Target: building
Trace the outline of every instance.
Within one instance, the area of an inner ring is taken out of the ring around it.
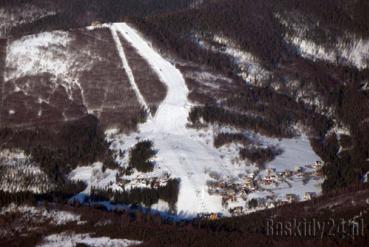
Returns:
[[[276,168],[268,168],[267,171],[268,175],[269,175],[276,172]]]
[[[314,169],[321,169],[323,165],[321,161],[317,161],[312,165]]]
[[[283,172],[283,176],[286,177],[291,177],[292,175],[292,171],[288,170],[286,170]]]
[[[310,200],[316,197],[316,193],[314,192],[306,192],[304,195],[304,200]]]
[[[241,215],[243,212],[243,208],[242,206],[239,206],[229,209],[229,213],[230,212],[232,216],[239,215]]]
[[[253,179],[249,177],[247,177],[244,182],[245,186],[249,187],[249,186],[253,185]]]
[[[268,199],[266,202],[266,207],[268,208],[272,208],[276,207],[276,202],[274,200]]]
[[[211,213],[209,219],[210,220],[212,221],[215,220],[219,219],[219,215],[215,213]]]
[[[296,195],[291,193],[292,194],[286,194],[286,199],[288,202],[289,203],[296,202],[297,200],[297,196]]]
[[[93,21],[91,24],[91,26],[96,27],[101,25],[101,22],[97,21]]]

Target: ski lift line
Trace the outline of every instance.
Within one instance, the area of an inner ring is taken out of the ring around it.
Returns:
[[[147,113],[148,111],[148,118],[151,119],[152,115],[150,109],[147,104],[136,83],[134,77],[133,73],[130,67],[124,51],[124,49],[118,35],[118,32],[113,25],[110,29],[112,34],[112,36],[114,41],[120,57],[124,68],[126,72],[131,86],[134,91],[139,102],[144,108]]]

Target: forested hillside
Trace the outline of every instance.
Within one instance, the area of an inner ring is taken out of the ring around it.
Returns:
[[[129,0],[108,0],[104,1],[94,0],[73,0],[69,1],[57,0],[50,1],[46,0],[32,0],[28,1],[20,0],[0,0],[0,11],[4,15],[0,17],[3,22],[0,26],[0,37],[9,36],[21,36],[26,34],[37,33],[43,31],[59,29],[69,29],[75,27],[82,27],[90,25],[93,22],[101,22],[101,23],[122,21],[125,16],[134,16],[141,17],[161,14],[190,7],[194,0],[178,0],[174,1],[168,0],[145,0],[141,1]],[[13,17],[13,21],[9,20]]]
[[[260,125],[262,133],[266,129],[278,135],[286,131],[291,123],[302,122],[312,130],[311,139],[315,149],[326,162],[325,174],[327,178],[323,187],[328,190],[347,185],[359,179],[368,169],[368,135],[369,99],[366,87],[369,77],[367,48],[363,47],[362,56],[353,61],[350,51],[355,42],[367,42],[369,35],[368,18],[366,14],[369,10],[368,1],[340,1],[336,0],[326,1],[242,1],[237,0],[225,1],[219,0],[204,4],[200,8],[152,17],[130,19],[133,23],[154,41],[155,45],[170,56],[177,56],[184,60],[188,60],[210,67],[214,70],[243,81],[243,71],[238,66],[237,53],[230,54],[224,51],[228,49],[227,44],[213,38],[220,37],[235,44],[239,50],[250,54],[268,74],[262,78],[254,77],[243,87],[244,93],[239,92],[226,97],[228,102],[234,102],[227,107],[247,107],[271,117],[267,122],[267,126]],[[203,110],[195,109],[192,116],[203,116],[210,121],[232,121],[239,125],[240,120],[235,120],[235,116],[226,116],[214,107],[220,107],[211,103],[211,107],[207,106]],[[319,50],[326,49],[336,54],[335,61],[314,54],[305,55],[296,42],[292,42],[288,39],[307,40]],[[346,129],[350,132],[342,135],[338,134],[337,129]],[[343,50],[347,50],[348,55],[337,53]],[[259,105],[267,105],[261,109]],[[281,127],[276,127],[285,122]]]

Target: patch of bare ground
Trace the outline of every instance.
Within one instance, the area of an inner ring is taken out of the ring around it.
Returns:
[[[125,53],[135,78],[135,81],[140,91],[148,105],[152,114],[156,114],[155,113],[158,107],[165,97],[167,92],[167,88],[160,80],[157,74],[153,70],[148,63],[143,57],[139,55],[136,49],[126,40],[120,35],[120,39],[124,48]]]

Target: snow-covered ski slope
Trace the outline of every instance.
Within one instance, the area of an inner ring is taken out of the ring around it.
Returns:
[[[159,76],[162,81],[168,86],[168,93],[163,103],[160,105],[155,117],[149,122],[139,128],[143,132],[162,132],[174,134],[182,134],[186,132],[186,125],[188,113],[190,108],[187,101],[187,96],[188,90],[186,86],[185,81],[180,71],[176,69],[174,65],[162,58],[157,52],[152,49],[144,39],[139,36],[137,32],[126,24],[122,23],[123,24],[113,24],[113,28],[122,34],[125,39],[133,45],[141,56],[145,58]]]
[[[189,92],[182,74],[172,63],[166,60],[157,52],[151,46],[137,31],[125,23],[116,23],[110,25],[113,35],[118,34],[131,44],[137,51],[150,65],[168,89],[166,97],[159,107],[155,115],[151,117],[144,123],[139,125],[139,132],[127,135],[107,131],[108,138],[112,143],[112,149],[116,151],[123,151],[127,153],[138,141],[147,139],[153,141],[154,147],[158,152],[155,160],[156,164],[154,171],[143,176],[159,176],[167,172],[173,177],[179,178],[181,182],[177,206],[177,214],[182,217],[192,217],[199,213],[220,212],[227,215],[228,211],[222,204],[222,195],[209,195],[207,181],[211,180],[210,173],[219,174],[224,181],[234,181],[238,183],[244,183],[240,176],[244,176],[258,170],[254,165],[238,164],[233,162],[238,153],[236,147],[229,147],[226,151],[214,148],[211,130],[201,131],[187,128],[187,120],[191,104],[187,98]],[[301,197],[304,192],[314,190],[319,193],[320,187],[315,189],[312,185],[306,190],[302,189],[298,181],[298,193]],[[123,166],[127,166],[128,158],[126,154],[124,157],[118,156],[117,161]],[[245,206],[245,202],[236,200],[231,206]],[[280,196],[284,196],[285,192],[281,191]],[[119,52],[120,47],[118,43],[117,48]],[[139,174],[132,174],[132,178]],[[307,148],[311,148],[307,142]],[[315,156],[311,159],[319,158]],[[254,196],[258,197],[257,192]]]
[[[177,211],[184,214],[202,212],[214,212],[222,211],[220,198],[211,198],[205,190],[207,177],[205,170],[209,169],[218,171],[224,173],[221,164],[223,162],[217,154],[216,150],[212,150],[206,146],[190,137],[194,135],[186,126],[190,105],[187,99],[188,90],[181,72],[173,65],[160,56],[135,30],[124,23],[120,24],[114,24],[114,28],[123,35],[123,37],[135,47],[140,55],[145,58],[166,85],[168,89],[167,96],[159,107],[154,117],[140,126],[138,136],[142,139],[149,139],[153,141],[155,147],[158,151],[157,158],[157,165],[163,169],[168,171],[175,177],[179,177],[181,181],[179,196],[177,204]],[[126,139],[130,138],[134,145],[137,135],[128,136],[122,138],[125,143],[131,143]]]

